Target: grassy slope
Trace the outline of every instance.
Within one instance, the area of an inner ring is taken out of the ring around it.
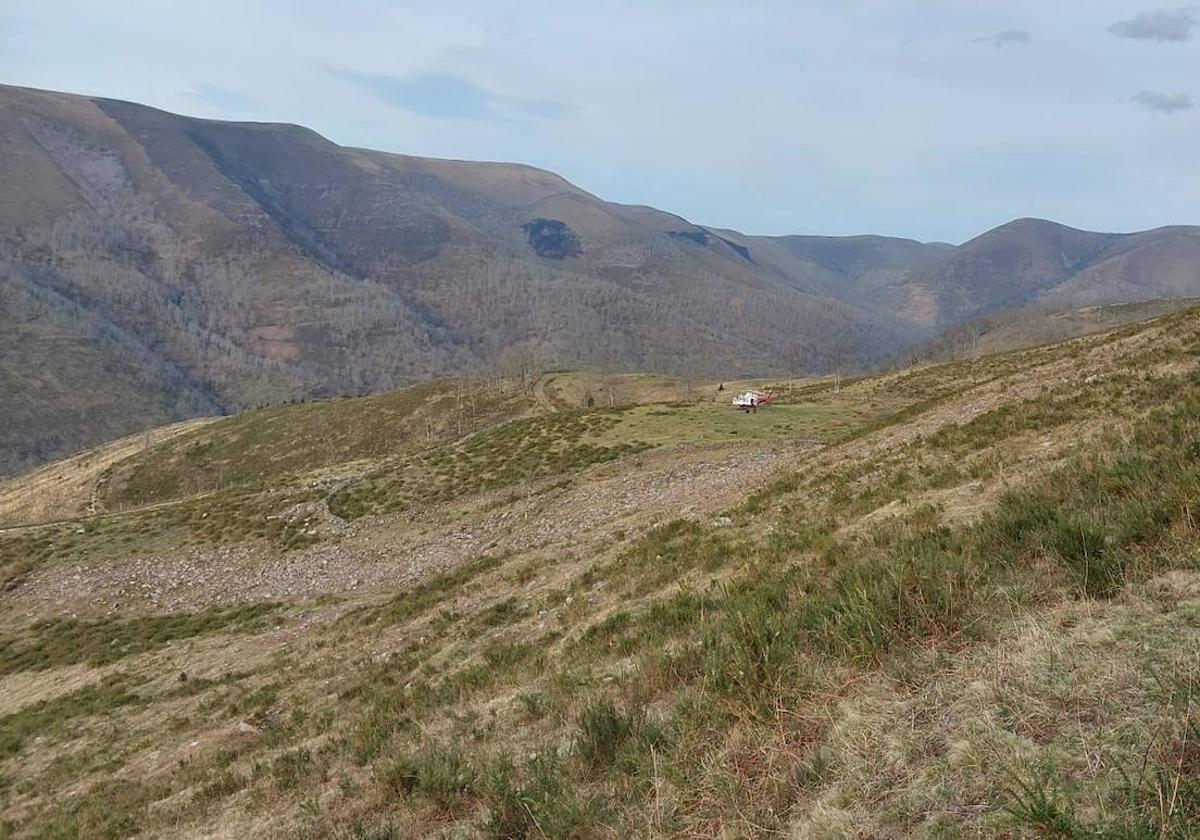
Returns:
[[[646,406],[533,416],[379,458],[335,496],[388,514],[358,525],[401,555],[412,505],[443,491],[436,515],[464,529],[499,485],[514,495],[486,503],[521,534],[521,506],[555,498],[546,481],[566,481],[604,506],[606,485],[687,457],[782,451],[776,476],[729,496],[723,515],[643,523],[634,534],[536,536],[519,549],[498,548],[407,586],[163,616],[132,603],[110,614],[8,616],[0,641],[0,781],[7,829],[18,836],[257,835],[293,837],[524,836],[927,836],[1186,837],[1200,816],[1200,660],[1200,581],[1192,507],[1200,489],[1200,314],[1190,312],[1059,345],[846,383],[799,386],[785,404],[748,418],[719,405]],[[162,533],[167,512],[198,504],[188,501],[74,528],[19,534],[0,544],[0,557],[34,556],[4,597],[20,608],[28,582],[93,553],[135,558]],[[227,516],[284,503],[254,488],[262,468],[246,456],[245,484]],[[678,449],[679,440],[726,438],[733,422],[741,438],[772,438]],[[179,462],[180,438],[152,451],[161,470]],[[243,534],[188,521],[215,543]],[[413,479],[415,458],[436,481]],[[320,471],[337,463],[315,451]]]
[[[186,436],[116,466],[105,482],[102,497],[104,507],[112,509],[163,502],[231,487],[286,485],[297,476],[329,470],[341,475],[352,475],[366,465],[405,450],[456,438],[521,412],[525,408],[519,396],[513,392],[450,380],[364,398],[292,404],[248,412]]]
[[[1081,336],[1113,329],[1128,324],[1150,319],[1195,306],[1197,301],[1193,299],[1168,299],[1064,309],[1056,309],[1037,306],[1005,312],[948,329],[940,336],[919,345],[907,354],[931,361],[944,361],[1012,351],[1044,344],[1060,342]]]
[[[95,512],[101,503],[94,489],[112,467],[171,437],[185,433],[214,420],[205,418],[156,428],[124,438],[44,466],[17,477],[0,480],[0,526],[28,525],[79,517]]]

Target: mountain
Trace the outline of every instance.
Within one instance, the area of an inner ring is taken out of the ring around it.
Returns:
[[[0,482],[0,836],[15,838],[580,838],[1194,838],[1199,821],[1200,531],[1194,514],[1200,482],[1200,310],[1192,309],[1063,343],[871,376],[745,383],[550,371],[521,387],[511,380],[444,380],[377,395],[282,405],[157,429]],[[730,390],[769,386],[778,399],[754,415],[732,409]]]
[[[936,336],[908,349],[892,363],[894,367],[902,367],[924,362],[945,362],[1065,341],[1072,338],[1113,329],[1119,326],[1146,320],[1200,305],[1200,298],[1161,298],[1128,303],[1062,308],[1049,303],[1037,304],[1017,309],[1008,309],[949,327]]]
[[[434,160],[341,147],[300,126],[195,120],[124,102],[0,86],[0,296],[3,318],[27,336],[19,356],[6,356],[4,382],[19,403],[36,407],[44,422],[6,415],[0,470],[9,470],[169,419],[288,399],[383,389],[444,374],[541,365],[663,370],[676,373],[777,373],[879,359],[919,332],[862,304],[838,286],[878,267],[869,257],[852,267],[794,260],[773,242],[702,228],[666,212],[604,202],[551,173],[525,166]],[[126,385],[107,388],[115,370]]]
[[[1133,234],[1091,233],[1040,219],[1019,219],[978,236],[929,265],[919,267],[880,291],[880,302],[887,302],[910,324],[941,327],[1002,311],[1041,303],[1062,308],[1195,296],[1200,290],[1200,227],[1170,227]]]
[[[282,401],[380,391],[445,375],[520,374],[555,367],[658,372],[687,376],[777,375],[867,367],[951,324],[1043,297],[1092,302],[1200,293],[1195,228],[1177,228],[1130,236],[1092,234],[1028,220],[1004,226],[960,247],[883,237],[760,237],[699,225],[658,209],[605,202],[552,173],[521,165],[428,159],[339,146],[301,126],[192,119],[121,101],[0,86],[0,388],[0,475],[161,423]]]

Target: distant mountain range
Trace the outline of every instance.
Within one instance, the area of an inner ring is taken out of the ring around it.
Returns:
[[[124,102],[0,86],[0,472],[11,472],[107,439],[175,419],[291,399],[380,390],[442,375],[517,371],[535,366],[651,370],[680,375],[770,375],[866,365],[892,356],[949,326],[1034,303],[1069,306],[1200,295],[1200,227],[1175,227],[1127,235],[1090,233],[1031,218],[1010,223],[959,246],[880,237],[762,237],[702,226],[658,209],[605,202],[552,173],[521,165],[435,160],[342,147],[298,126],[199,120]]]

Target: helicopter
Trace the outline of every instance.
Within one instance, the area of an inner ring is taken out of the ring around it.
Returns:
[[[771,403],[775,400],[775,395],[771,393],[767,393],[755,390],[749,390],[738,394],[732,401],[732,405],[747,413],[755,412],[761,407]]]

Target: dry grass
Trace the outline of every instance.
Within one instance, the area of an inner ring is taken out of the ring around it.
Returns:
[[[845,383],[835,396],[826,382],[799,387],[779,415],[825,425],[826,445],[799,447],[780,433],[770,443],[772,477],[726,482],[722,459],[767,450],[764,444],[658,449],[597,464],[587,458],[556,464],[552,477],[501,488],[465,486],[460,496],[428,510],[361,520],[361,538],[401,558],[418,523],[448,540],[491,522],[485,550],[409,587],[281,606],[282,625],[270,630],[197,617],[56,628],[86,635],[100,665],[88,671],[65,659],[41,678],[26,670],[4,679],[20,698],[4,706],[12,754],[0,767],[8,831],[19,836],[123,836],[136,828],[149,835],[318,837],[929,836],[1184,837],[1198,802],[1195,738],[1200,581],[1195,562],[1197,347],[1200,316],[1188,314],[1059,346]],[[507,444],[558,429],[556,438],[635,437],[608,421],[575,431],[539,422],[468,439],[490,447],[476,462],[502,466]],[[673,439],[703,433],[701,406],[644,406],[597,416],[638,418],[638,440],[657,428]],[[703,467],[642,511],[638,496],[684,462]],[[38,749],[27,736],[52,712],[65,723]],[[34,630],[32,621],[12,620],[13,639]],[[667,505],[695,508],[674,522]],[[22,606],[20,583],[3,598]]]
[[[949,658],[940,650],[919,655],[898,672],[873,678],[852,697],[829,708],[831,726],[821,749],[829,761],[825,783],[815,789],[794,818],[791,835],[802,838],[857,836],[994,836],[1018,829],[1006,808],[1018,781],[1049,772],[1054,786],[1069,791],[1080,812],[1095,820],[1105,800],[1124,783],[1123,773],[1138,773],[1147,755],[1184,736],[1197,711],[1175,690],[1200,674],[1200,626],[1196,622],[1200,601],[1186,598],[1186,588],[1200,583],[1200,575],[1193,573],[1155,578],[1111,603],[1065,602],[1041,612],[1024,613],[998,633],[994,641]]]

